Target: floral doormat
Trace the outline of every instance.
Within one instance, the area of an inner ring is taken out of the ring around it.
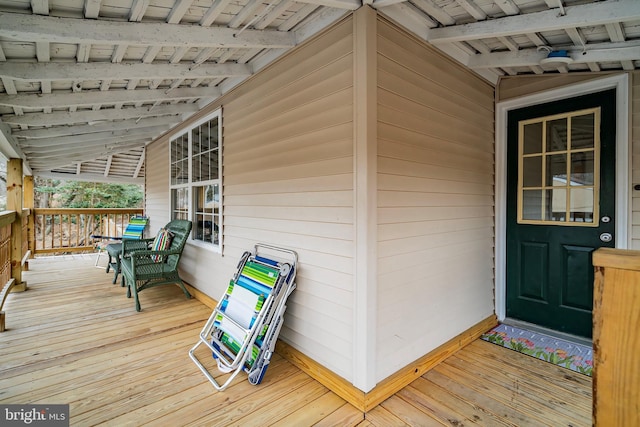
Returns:
[[[501,324],[490,331],[482,335],[483,340],[520,352],[572,370],[590,376],[592,375],[593,359],[593,352],[591,347],[570,342],[547,335]]]

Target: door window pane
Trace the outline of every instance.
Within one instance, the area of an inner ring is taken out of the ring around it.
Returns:
[[[520,123],[519,151],[521,160],[519,174],[519,207],[518,222],[523,223],[542,223],[568,225],[597,225],[597,208],[599,176],[599,108],[589,110],[539,118]]]
[[[572,118],[571,123],[571,143],[572,149],[589,148],[594,148],[594,126],[595,128],[594,119],[594,114],[586,114],[578,116]]]
[[[567,121],[566,117],[561,119],[552,120],[546,122],[547,128],[546,136],[547,146],[546,150],[549,152],[560,151],[565,151],[567,148]]]
[[[523,159],[523,169],[522,173],[523,177],[523,186],[528,187],[538,187],[542,186],[542,156],[536,156],[534,157],[528,157]]]
[[[542,220],[543,209],[544,203],[543,194],[543,190],[524,190],[523,193],[523,200],[522,213],[523,219],[530,220]]]
[[[567,177],[567,160],[566,154],[559,154],[557,155],[550,155],[546,156],[546,186],[551,186],[566,185]]]
[[[542,152],[542,122],[538,122],[525,125],[523,131],[523,153],[524,155]]]

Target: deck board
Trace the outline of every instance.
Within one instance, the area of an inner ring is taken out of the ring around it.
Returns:
[[[28,292],[9,294],[5,307],[7,314],[7,331],[0,334],[0,403],[65,403],[70,405],[72,426],[266,426],[356,426],[360,427],[485,425],[490,426],[591,426],[591,378],[482,341],[476,341],[446,360],[365,415],[279,355],[275,355],[260,386],[250,385],[242,372],[224,392],[217,392],[188,357],[188,350],[197,342],[198,334],[212,310],[195,299],[187,300],[179,287],[167,286],[146,290],[140,294],[143,311],[137,314],[132,299],[126,298],[126,290],[118,284],[111,284],[112,275],[93,266],[94,254],[33,259],[24,277],[29,286]],[[202,345],[196,353],[220,382],[230,375],[220,373]]]

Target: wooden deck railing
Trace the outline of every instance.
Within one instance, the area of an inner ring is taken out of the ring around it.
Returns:
[[[35,208],[34,213],[34,231],[30,247],[34,254],[56,254],[72,252],[84,252],[94,250],[95,239],[90,236],[96,235],[109,236],[120,236],[132,215],[142,214],[143,209],[72,209]]]
[[[13,290],[26,290],[26,283],[22,281],[22,272],[28,258],[37,254],[60,254],[64,253],[93,251],[97,239],[91,237],[96,235],[107,236],[121,236],[131,216],[144,213],[142,209],[39,209],[23,209],[20,216],[14,211],[0,212],[0,332],[5,331],[5,313],[1,310],[8,295]]]
[[[0,214],[0,332],[4,332],[5,328],[5,313],[2,311],[5,300],[16,282],[12,275],[12,243],[11,239],[12,235],[12,225],[16,220],[16,211],[5,211]]]

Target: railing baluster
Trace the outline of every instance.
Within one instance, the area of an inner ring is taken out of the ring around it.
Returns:
[[[34,254],[48,254],[78,252],[90,252],[95,249],[91,235],[97,235],[120,236],[131,216],[143,214],[143,210],[139,208],[133,209],[74,209],[36,208],[33,213],[35,217],[35,246],[32,250]]]

